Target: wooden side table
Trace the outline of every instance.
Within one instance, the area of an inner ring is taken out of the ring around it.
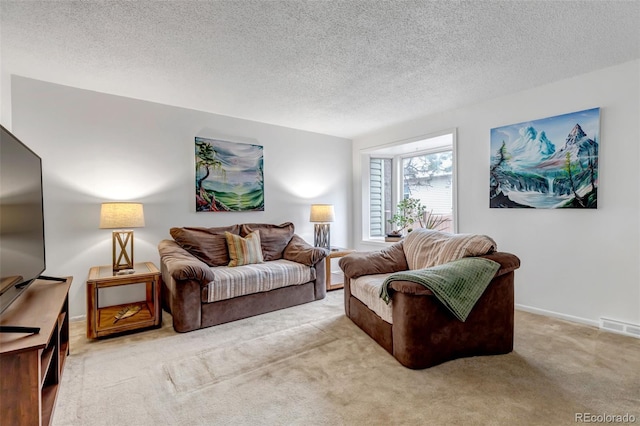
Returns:
[[[161,274],[157,267],[151,262],[135,263],[134,273],[122,275],[114,275],[112,265],[91,267],[86,285],[87,295],[87,338],[97,338],[128,331],[151,327],[158,327],[161,323],[161,302],[160,298]],[[108,306],[99,306],[99,289],[133,284],[146,284],[146,297],[144,301]],[[116,314],[125,308],[138,305],[141,309],[132,316],[118,320],[116,320]]]
[[[326,287],[327,291],[343,288],[344,286],[344,276],[342,272],[332,272],[331,267],[331,259],[343,257],[349,254],[354,252],[355,250],[351,249],[332,247],[330,251],[329,255],[326,259]]]

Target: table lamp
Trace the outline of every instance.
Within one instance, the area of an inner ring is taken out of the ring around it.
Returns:
[[[314,229],[314,246],[325,248],[330,251],[330,226],[329,222],[334,222],[334,206],[330,204],[311,204],[310,222],[315,222]]]
[[[142,203],[118,202],[107,202],[101,204],[100,229],[116,229],[112,232],[113,256],[113,269],[114,273],[130,273],[134,272],[133,267],[134,263],[133,253],[133,231],[127,228],[145,227],[143,208]]]

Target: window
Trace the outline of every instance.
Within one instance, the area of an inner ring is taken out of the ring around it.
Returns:
[[[383,237],[386,233],[390,232],[389,225],[387,221],[390,217],[392,210],[391,184],[392,180],[391,176],[392,162],[391,158],[370,158],[369,168],[370,174],[370,200],[369,205],[370,227],[370,236],[377,237]]]
[[[368,162],[368,167],[363,167],[363,180],[368,186],[368,196],[363,204],[363,210],[368,219],[368,224],[363,229],[365,239],[381,239],[394,229],[388,221],[395,212],[395,208],[399,201],[405,198],[417,198],[430,214],[446,220],[438,229],[452,233],[456,228],[454,211],[455,207],[455,152],[454,145],[455,133],[451,131],[437,136],[419,138],[385,147],[368,150],[362,158]]]

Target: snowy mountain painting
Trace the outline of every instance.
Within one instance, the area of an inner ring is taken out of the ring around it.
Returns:
[[[592,109],[491,129],[490,208],[597,208],[599,128],[600,108]]]

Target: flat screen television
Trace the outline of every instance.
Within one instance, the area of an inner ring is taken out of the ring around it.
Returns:
[[[42,166],[41,158],[1,125],[0,143],[0,314],[4,312],[28,287],[46,269],[45,254]]]

